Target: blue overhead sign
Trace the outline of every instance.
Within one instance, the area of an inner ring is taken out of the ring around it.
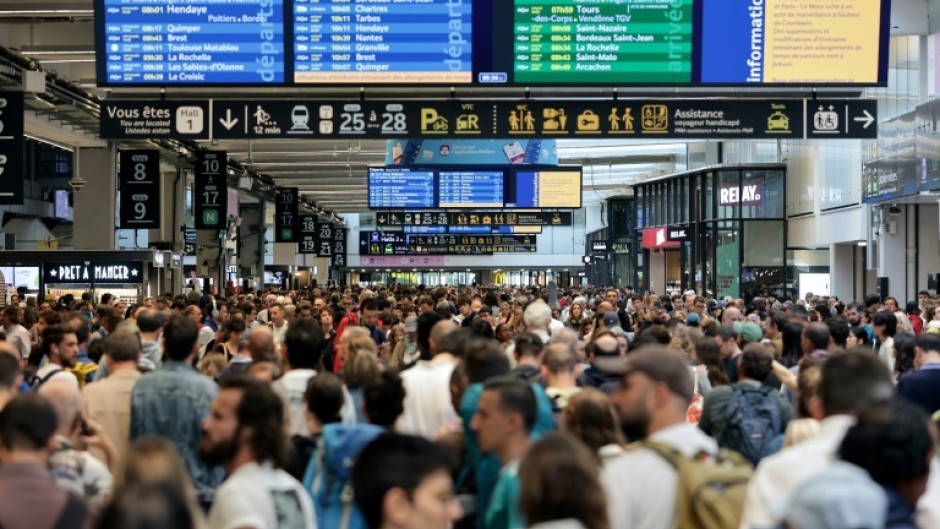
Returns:
[[[98,6],[98,79],[105,85],[247,85],[281,84],[285,83],[284,14],[283,0],[241,0],[237,2],[221,2],[217,0],[173,0],[156,3],[151,0],[97,0]]]

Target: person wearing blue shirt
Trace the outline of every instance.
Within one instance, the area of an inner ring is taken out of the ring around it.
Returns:
[[[538,403],[531,385],[512,377],[499,377],[488,381],[485,385],[470,426],[476,435],[481,451],[495,454],[502,466],[485,514],[485,528],[490,529],[520,529],[526,526],[519,508],[519,464],[531,446],[530,435],[535,426],[538,413]]]
[[[906,373],[899,379],[897,387],[899,394],[923,407],[927,413],[932,414],[940,409],[940,335],[925,333],[915,339],[915,354],[914,363],[916,370]]]

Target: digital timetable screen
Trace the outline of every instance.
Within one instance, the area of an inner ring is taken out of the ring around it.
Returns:
[[[283,0],[241,0],[234,2],[223,0],[97,0],[100,10],[96,11],[98,79],[100,85],[232,85],[281,84],[285,83],[285,33]]]
[[[369,209],[478,209],[487,208],[538,209],[543,208],[576,209],[581,207],[582,172],[580,167],[558,167],[534,169],[501,169],[493,167],[465,167],[458,171],[451,168],[431,169],[423,167],[410,169],[402,168],[370,168],[368,172]]]
[[[98,85],[105,86],[425,86],[746,86],[750,85],[837,86],[886,85],[890,0],[813,1],[775,0],[95,0]]]

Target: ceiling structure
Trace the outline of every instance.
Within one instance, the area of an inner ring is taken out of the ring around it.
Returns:
[[[37,65],[64,84],[86,90],[91,97],[154,97],[154,90],[124,89],[110,93],[95,86],[93,0],[0,0],[0,45],[14,54],[0,61],[0,89],[18,87],[15,72],[17,63]],[[384,165],[386,148],[383,140],[344,142],[317,140],[241,140],[204,142],[203,147],[228,151],[230,157],[250,171],[271,177],[277,185],[299,187],[303,195],[338,213],[367,211],[366,168]],[[631,183],[687,169],[688,142],[651,141],[647,140],[598,141],[558,140],[558,153],[562,163],[584,165],[584,204],[600,202],[613,195],[622,195]],[[65,147],[100,147],[105,145],[97,136],[97,109],[59,89],[53,83],[45,96],[27,98],[27,135]],[[928,2],[924,0],[894,0],[892,8],[892,34],[923,34],[927,29],[919,27],[927,18]],[[232,97],[330,97],[358,95],[358,91],[276,88],[260,93],[247,89],[226,89]],[[168,97],[220,97],[217,93],[206,90],[166,89]],[[754,91],[725,90],[696,90],[699,95],[754,97]],[[562,96],[607,96],[610,91],[581,91]],[[176,159],[172,144],[160,142],[168,161]],[[651,93],[659,96],[682,96],[685,90],[662,90]],[[649,90],[640,91],[620,90],[620,95],[651,94]],[[485,95],[468,89],[456,95],[468,97]],[[517,89],[499,91],[506,96],[518,96],[522,93]]]

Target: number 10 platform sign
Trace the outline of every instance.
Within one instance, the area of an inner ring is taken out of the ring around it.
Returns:
[[[215,151],[213,152],[199,152],[197,157],[194,186],[194,213],[196,229],[217,230],[223,228],[227,220],[226,215],[228,206],[227,165],[227,153]]]
[[[121,151],[119,159],[120,210],[119,219],[120,227],[124,229],[159,229],[161,216],[160,183],[160,167],[159,152],[155,150],[135,150],[133,151]]]

